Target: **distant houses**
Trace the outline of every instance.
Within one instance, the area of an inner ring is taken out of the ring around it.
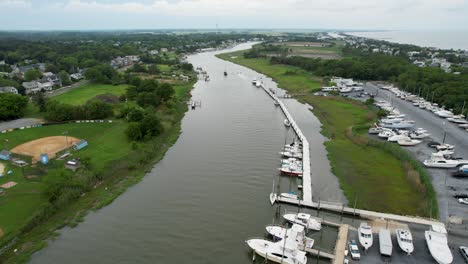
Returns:
[[[132,65],[139,62],[140,60],[139,56],[135,55],[127,55],[129,56],[120,57],[120,56],[114,59],[110,62],[110,65],[115,68],[120,68]]]

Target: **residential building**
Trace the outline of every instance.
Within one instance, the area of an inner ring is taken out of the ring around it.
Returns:
[[[23,82],[22,85],[25,88],[25,92],[26,94],[30,94],[42,91],[50,91],[52,90],[54,85],[53,82],[48,81],[44,82],[38,81],[32,81],[30,82]]]
[[[18,90],[14,87],[10,86],[5,86],[7,87],[0,87],[0,93],[7,93],[18,94]]]
[[[43,76],[40,81],[41,83],[52,82],[54,86],[62,86],[62,83],[58,75],[51,72],[47,72],[43,73]]]

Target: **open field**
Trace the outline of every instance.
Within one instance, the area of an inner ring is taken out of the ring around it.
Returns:
[[[33,160],[38,161],[40,160],[40,154],[48,154],[49,158],[54,158],[57,152],[59,152],[67,148],[71,147],[74,143],[79,142],[79,139],[73,137],[63,136],[51,136],[30,141],[17,146],[11,150],[11,152],[19,154],[33,157]]]
[[[371,123],[376,119],[375,113],[361,103],[337,97],[317,97],[310,94],[321,86],[316,78],[311,78],[311,73],[289,66],[281,65],[271,65],[267,59],[244,59],[241,52],[218,55],[219,57],[245,66],[267,75],[277,81],[280,87],[286,89],[292,94],[305,94],[297,98],[302,102],[306,102],[315,107],[313,111],[323,125],[322,133],[332,140],[325,143],[334,174],[339,178],[340,185],[352,207],[356,202],[357,207],[376,211],[408,215],[429,216],[432,208],[432,216],[437,216],[437,205],[431,205],[424,189],[419,180],[419,176],[411,166],[384,150],[368,145],[366,136],[354,135],[352,127],[361,127]],[[285,72],[295,70],[295,75],[285,75]],[[303,87],[318,87],[307,89]]]
[[[115,85],[98,84],[90,83],[76,88],[65,93],[53,97],[53,99],[63,103],[74,105],[80,105],[85,103],[89,100],[99,95],[106,94],[111,94],[119,96],[125,93],[129,85],[121,85],[113,86]]]
[[[320,90],[321,85],[321,79],[303,70],[296,67],[284,65],[274,65],[270,64],[269,60],[264,58],[258,59],[247,59],[242,56],[243,50],[238,52],[228,53],[217,55],[220,58],[226,60],[248,67],[273,78],[278,83],[279,87],[287,89],[292,94],[307,93]]]
[[[286,46],[289,50],[289,56],[298,56],[311,58],[332,59],[337,59],[341,58],[342,53],[342,49],[343,43],[337,42],[331,45],[326,43],[316,42],[283,42],[279,43],[273,43],[276,45]]]

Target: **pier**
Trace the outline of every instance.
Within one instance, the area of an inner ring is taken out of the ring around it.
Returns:
[[[290,123],[297,136],[302,143],[303,147],[303,171],[302,175],[303,187],[302,194],[303,192],[302,198],[302,202],[307,204],[312,203],[312,189],[311,178],[310,163],[309,144],[307,138],[305,137],[297,124],[282,101],[262,83],[261,86],[273,100],[277,102],[279,106]]]

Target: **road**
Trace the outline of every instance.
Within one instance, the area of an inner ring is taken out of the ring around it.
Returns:
[[[400,110],[400,112],[406,115],[406,119],[414,120],[417,127],[421,127],[427,130],[432,135],[424,141],[432,141],[442,142],[445,134],[445,142],[456,146],[456,156],[468,159],[468,133],[452,123],[431,113],[432,112],[415,107],[407,101],[399,99],[389,91],[380,89],[375,85],[371,83],[367,83],[365,87],[366,91],[374,94],[378,91],[376,98],[392,102],[393,106]],[[440,220],[447,223],[450,216],[456,216],[461,217],[468,223],[468,206],[459,204],[453,196],[455,192],[468,192],[468,179],[459,179],[449,176],[451,170],[441,169],[428,169],[433,185],[438,197]],[[418,160],[422,161],[429,158],[432,152],[436,152],[423,143],[415,147],[409,147],[408,149]],[[453,226],[454,230],[458,228]]]
[[[2,122],[0,124],[0,131],[4,131],[9,129],[13,129],[23,127],[35,125],[43,122],[39,119],[33,118],[22,118],[20,119]]]
[[[45,94],[46,97],[51,97],[59,95],[69,91],[76,88],[80,86],[88,83],[90,81],[86,80],[82,80],[82,81],[76,83],[69,86],[64,87],[57,89]]]

